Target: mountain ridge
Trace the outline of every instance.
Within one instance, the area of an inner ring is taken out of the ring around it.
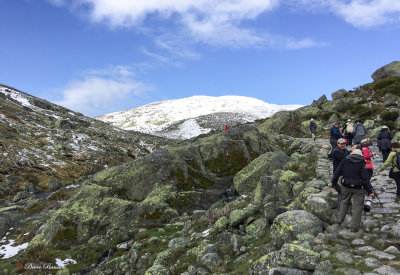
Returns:
[[[114,126],[127,130],[133,130],[150,134],[172,138],[185,139],[192,138],[199,135],[223,129],[225,125],[231,126],[252,122],[272,116],[276,112],[284,110],[292,110],[303,106],[301,105],[281,105],[271,104],[255,98],[240,96],[221,96],[217,97],[207,96],[193,96],[185,98],[155,102],[125,111],[110,113],[95,118],[110,123]],[[205,126],[204,118],[208,116],[213,121],[213,125]]]

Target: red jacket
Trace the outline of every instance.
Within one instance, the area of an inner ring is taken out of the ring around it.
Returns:
[[[374,170],[371,158],[373,157],[373,155],[370,151],[368,147],[363,147],[362,150],[363,156],[366,164],[366,168],[370,170]]]

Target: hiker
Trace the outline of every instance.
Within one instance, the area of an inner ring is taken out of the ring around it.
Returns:
[[[225,125],[224,130],[229,130],[229,129],[228,125]]]
[[[369,175],[369,179],[373,178],[372,177],[374,168],[373,165],[371,158],[373,158],[376,154],[376,152],[372,151],[369,147],[372,143],[370,139],[363,139],[361,142],[362,151],[367,170]]]
[[[391,169],[389,173],[389,177],[395,180],[395,182],[397,187],[396,198],[399,202],[400,200],[400,170],[397,166],[397,161],[398,153],[400,153],[400,142],[393,142],[392,145],[392,152],[390,152],[387,159],[383,165],[378,169],[377,174],[378,174],[384,170],[390,165],[391,165]]]
[[[347,122],[346,126],[343,131],[343,135],[347,140],[347,144],[351,146],[352,145],[353,133],[354,125],[351,121],[351,119],[348,119]]]
[[[337,142],[337,145],[332,152],[333,168],[333,172],[335,172],[335,171],[343,159],[350,154],[350,152],[346,147],[346,143],[345,139],[341,138],[339,138]],[[339,208],[342,199],[341,188],[340,184],[336,183],[334,187],[336,187],[335,189],[338,193],[337,204]]]
[[[338,224],[342,224],[351,204],[352,206],[351,231],[357,233],[360,227],[362,212],[364,207],[365,191],[372,197],[375,197],[371,187],[367,170],[364,163],[364,159],[361,150],[355,149],[352,153],[343,160],[335,171],[332,180],[332,185],[335,189],[339,177],[343,175],[341,191],[343,198],[341,202],[339,213]]]
[[[337,147],[337,143],[338,139],[342,137],[342,136],[338,128],[339,128],[339,123],[334,123],[330,131],[330,143],[332,148],[330,156],[331,156],[334,148]]]
[[[391,150],[391,141],[393,137],[387,126],[382,126],[377,138],[378,142],[378,148],[382,153],[383,158],[383,162],[385,162],[386,161]]]
[[[313,119],[314,118],[311,118],[310,123],[310,130],[312,138],[315,141],[316,140],[317,126]]]
[[[354,125],[352,135],[353,133],[353,145],[358,144],[360,144],[362,139],[364,139],[367,132],[366,128],[365,127],[361,122],[359,118],[357,121],[356,119],[356,124]]]

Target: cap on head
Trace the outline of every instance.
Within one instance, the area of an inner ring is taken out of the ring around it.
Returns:
[[[342,138],[339,138],[337,142],[337,144],[345,144],[346,142],[346,140]]]
[[[312,121],[314,121],[312,117],[311,120]]]
[[[352,151],[351,154],[352,155],[356,155],[363,156],[362,151],[360,149],[356,149]]]
[[[366,139],[362,139],[364,140],[360,140],[362,141],[360,142],[362,146],[365,146],[367,144],[368,140]]]
[[[384,125],[383,127],[382,125],[382,129],[388,129],[388,126]]]

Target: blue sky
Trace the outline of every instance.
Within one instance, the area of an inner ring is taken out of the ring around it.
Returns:
[[[381,66],[400,59],[400,0],[163,0],[0,0],[0,82],[90,116],[125,110],[156,101],[181,98],[197,95],[219,96],[224,95],[238,95],[254,97],[275,104],[300,104],[307,105],[325,93],[329,98],[331,93],[342,88],[348,90],[372,81],[370,75]]]

